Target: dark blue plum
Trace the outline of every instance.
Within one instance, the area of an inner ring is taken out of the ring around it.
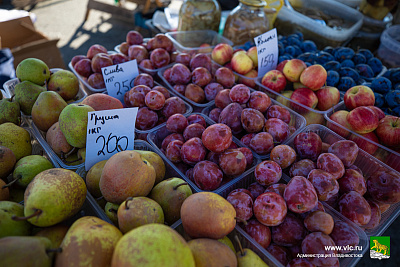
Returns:
[[[334,57],[340,62],[341,62],[347,59],[351,59],[355,54],[354,50],[348,47],[341,47],[341,48],[337,50],[334,54]]]
[[[378,75],[383,69],[383,65],[380,59],[373,57],[368,60],[367,63],[371,68],[374,74],[374,76]]]
[[[303,42],[304,38],[303,33],[301,32],[295,32],[294,35],[297,35],[299,40]]]
[[[290,58],[286,55],[281,55],[283,56],[279,56],[278,59],[278,64],[283,61],[286,60],[290,60]]]
[[[392,115],[392,110],[390,108],[386,107],[383,107],[381,108],[382,110],[385,114],[386,115]]]
[[[385,96],[385,101],[388,106],[393,109],[399,105],[400,105],[400,90],[390,90]]]
[[[337,86],[338,90],[346,92],[349,89],[355,86],[356,86],[356,84],[354,80],[350,77],[341,77]]]
[[[327,62],[332,61],[336,60],[335,59],[334,56],[329,53],[322,51],[321,51],[317,53],[317,63],[323,65]]]
[[[374,92],[375,98],[375,103],[374,105],[380,108],[382,108],[385,104],[385,100],[382,94],[381,94]]]
[[[294,45],[301,46],[301,42],[302,43],[299,39],[298,35],[294,34],[292,34],[288,36],[287,39],[288,45]]]
[[[352,81],[358,81],[360,77],[359,73],[354,69],[352,68],[347,67],[343,67],[339,69],[339,73],[341,77],[350,77],[354,80]]]
[[[340,77],[339,73],[333,70],[328,70],[327,73],[327,77],[326,82],[327,86],[331,86],[336,87],[338,85],[340,78]]]
[[[303,53],[301,49],[298,45],[293,45],[293,46],[295,50],[295,57],[296,57],[301,54]]]
[[[289,46],[286,46],[284,50],[285,50],[285,54],[288,54],[292,56],[293,57],[297,56],[296,55],[295,52],[296,54],[295,48],[291,45],[287,45]]]
[[[389,69],[383,73],[382,77],[385,77],[389,79],[390,80],[391,80],[391,76],[392,72],[396,69],[390,68],[392,69]]]
[[[324,67],[327,71],[329,70],[333,70],[338,72],[341,67],[341,64],[337,61],[330,61],[328,62],[327,62],[323,65]]]
[[[363,64],[367,63],[367,61],[364,55],[360,53],[356,53],[352,58],[352,60],[356,66],[358,64]]]
[[[363,54],[367,61],[369,60],[369,59],[374,57],[373,54],[370,50],[366,49],[360,49],[359,48],[358,53]]]
[[[375,92],[385,95],[387,93],[392,89],[392,85],[391,81],[387,78],[383,77],[378,77],[372,80],[370,88]]]
[[[301,61],[308,62],[314,64],[314,63],[316,59],[316,57],[315,53],[310,52],[306,52],[301,54],[296,58],[301,60],[303,60]]]
[[[282,42],[278,42],[278,47],[279,55],[284,55],[285,51],[285,50],[284,46]]]
[[[353,68],[355,67],[355,63],[350,59],[347,59],[345,60],[340,63],[341,67],[348,67]]]
[[[397,108],[392,109],[392,115],[399,117],[400,117],[400,105],[396,107]]]
[[[362,78],[368,78],[370,79],[374,77],[374,72],[370,66],[366,64],[359,64],[355,66],[355,70],[359,73]]]
[[[393,86],[394,91],[395,90],[400,90],[400,83],[396,84]]]
[[[330,46],[326,46],[322,51],[332,54],[334,54],[334,48]]]
[[[318,51],[318,49],[316,45],[313,41],[309,40],[304,40],[306,41],[303,41],[300,47],[304,52],[314,52]]]
[[[400,83],[400,68],[395,68],[397,69],[392,69],[390,79],[394,85],[395,84]]]

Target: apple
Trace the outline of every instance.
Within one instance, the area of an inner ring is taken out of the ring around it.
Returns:
[[[325,69],[322,65],[316,64],[308,67],[301,73],[300,78],[300,82],[307,87],[312,90],[315,91],[322,87],[326,82],[327,77],[327,73]]]
[[[374,132],[370,132],[365,134],[360,134],[360,136],[354,135],[356,134],[352,134],[347,138],[350,140],[354,141],[358,146],[361,149],[372,155],[375,153],[378,148],[378,146],[371,142],[379,143],[379,139],[378,138]],[[368,141],[371,140],[372,142]]]
[[[343,98],[345,106],[350,110],[360,106],[374,106],[375,102],[375,96],[373,92],[369,87],[361,85],[359,85],[351,88],[347,90]]]
[[[289,107],[290,103],[290,102],[289,98],[290,99],[294,91],[288,90],[284,90],[286,91],[281,92],[279,96],[277,96],[276,101],[277,101],[285,106]]]
[[[243,75],[249,72],[253,69],[253,62],[251,58],[247,55],[245,51],[239,51],[234,54],[231,60],[232,69],[236,72]]]
[[[373,110],[369,108],[364,106],[359,106],[361,107],[356,107],[355,109],[351,110],[347,116],[347,120],[348,122],[351,126],[354,131],[361,134],[368,133],[373,131],[378,127],[379,123],[378,117]]]
[[[262,85],[278,93],[280,93],[285,89],[286,85],[286,78],[282,72],[278,70],[269,70],[263,77],[261,81]]]
[[[342,127],[338,126],[333,123],[329,121],[327,121],[327,127],[341,136],[346,138],[349,134],[349,130],[352,130],[352,128],[350,124],[349,124],[347,120],[347,116],[349,112],[345,110],[341,110],[334,112],[330,117],[331,120],[344,127],[348,129],[348,130],[342,128]]]
[[[379,107],[373,106],[367,106],[372,109],[378,117],[378,119],[379,121],[384,118],[385,118],[386,115],[385,114]]]
[[[322,111],[325,111],[339,103],[340,99],[340,94],[339,90],[335,87],[329,86],[325,86],[316,91],[315,93],[318,99],[318,101],[317,108]]]
[[[318,99],[315,93],[311,89],[305,88],[300,88],[295,90],[291,96],[291,100],[304,105],[305,106],[313,109],[316,108],[316,107],[318,103]],[[296,111],[300,112],[303,111],[307,111],[304,108],[294,103],[291,103],[291,107]]]
[[[231,60],[233,56],[233,49],[231,45],[224,43],[219,43],[221,44],[216,45],[212,51],[212,56],[211,54],[212,60],[214,60],[217,64],[222,65],[223,65]]]
[[[302,112],[301,114],[306,120],[306,125],[315,124],[322,124],[323,126],[325,119],[323,113],[319,113],[314,111],[315,110],[309,110],[311,111]]]
[[[300,80],[301,73],[307,68],[307,65],[302,60],[298,59],[291,59],[285,64],[283,69],[283,73],[287,79],[288,80],[292,82],[299,82]]]
[[[390,115],[386,115],[382,120],[380,120],[377,130],[376,128],[376,134],[381,142],[383,144],[387,146],[394,147],[400,146],[400,118],[395,116]]]
[[[254,46],[252,47],[247,51],[247,55],[252,59],[254,67],[258,67],[258,57],[257,48],[258,47]]]
[[[296,83],[292,83],[293,89],[294,90],[298,89],[299,88],[307,88],[307,86],[306,86],[300,82],[294,82]]]
[[[276,70],[278,70],[282,72],[283,74],[283,69],[286,64],[289,60],[284,60],[278,64],[276,68]]]
[[[212,50],[210,44],[204,43],[199,46],[201,48],[197,51],[200,53],[208,53],[212,52]]]
[[[254,79],[258,77],[258,71],[254,69],[248,72],[248,73],[244,75],[244,77],[239,77],[238,82],[239,83],[243,84],[251,88],[255,88],[256,84]],[[247,77],[251,79],[249,79],[243,78],[245,77]]]

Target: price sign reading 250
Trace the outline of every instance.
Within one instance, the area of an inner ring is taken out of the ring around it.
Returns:
[[[139,74],[138,68],[136,59],[130,61],[115,65],[102,68],[102,72],[104,81],[106,86],[107,92],[109,95],[119,99],[123,103],[124,98],[124,94],[132,88],[134,84],[134,80]]]
[[[108,159],[113,155],[119,152],[127,150],[134,150],[134,140],[135,124],[138,108],[128,108],[108,110],[89,112],[88,117],[87,137],[86,146],[86,152],[85,169],[88,170],[97,162]]]

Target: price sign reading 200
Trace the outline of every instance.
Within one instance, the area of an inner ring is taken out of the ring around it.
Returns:
[[[129,144],[129,141],[127,136],[117,136],[112,134],[114,133],[110,133],[107,138],[102,135],[99,135],[96,140],[96,143],[99,143],[101,146],[101,148],[97,153],[98,156],[102,155],[106,155],[105,151],[108,153],[119,152],[123,151],[127,149]]]

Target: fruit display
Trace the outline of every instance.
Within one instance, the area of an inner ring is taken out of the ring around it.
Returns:
[[[173,165],[181,175],[191,186],[196,191],[210,191],[214,192],[219,191],[228,184],[238,180],[248,171],[257,164],[258,159],[249,148],[243,147],[239,140],[233,137],[232,131],[227,125],[219,123],[215,123],[205,116],[199,113],[195,113],[190,115],[174,115],[167,121],[166,125],[155,131],[149,133],[148,140],[153,147],[155,147],[162,157]]]
[[[277,145],[282,143],[297,131],[306,125],[306,121],[302,116],[276,101],[270,98],[266,93],[258,91],[251,90],[245,86],[240,84],[234,86],[228,93],[225,103],[217,98],[216,104],[202,110],[204,114],[217,123],[222,123],[228,125],[231,129],[235,137],[239,139],[244,145],[248,147],[261,158],[268,157],[272,149]],[[239,98],[240,94],[245,95],[247,94],[247,98]]]
[[[235,208],[238,219],[236,228],[248,234],[253,242],[265,249],[274,259],[284,266],[296,266],[295,262],[301,262],[307,266],[322,264],[321,259],[315,258],[299,258],[298,253],[311,254],[315,253],[324,254],[337,254],[344,253],[361,254],[368,241],[366,234],[353,223],[329,206],[319,201],[316,192],[311,182],[304,177],[296,176],[290,181],[285,174],[278,174],[270,167],[275,161],[267,160],[258,164],[254,172],[248,174],[238,182],[223,191],[221,195]],[[342,266],[351,265],[351,258],[328,257],[323,260],[330,259],[328,264]],[[328,245],[353,246],[354,251],[330,251],[323,247]],[[266,182],[272,176],[276,177]]]
[[[282,171],[290,177],[306,177],[315,189],[318,200],[324,202],[337,210],[350,220],[362,228],[368,236],[379,235],[391,221],[387,218],[398,216],[397,208],[400,200],[398,190],[400,183],[400,174],[358,147],[356,143],[350,140],[346,140],[324,126],[318,125],[310,125],[289,140],[286,144],[294,149],[298,160]]]
[[[327,127],[343,137],[354,141],[362,149],[373,156],[397,170],[400,170],[398,162],[400,155],[398,151],[400,144],[398,126],[399,117],[394,115],[385,114],[382,109],[374,105],[376,101],[373,90],[365,85],[360,85],[351,88],[345,93],[343,102],[339,104],[331,111],[326,114],[327,123]]]

